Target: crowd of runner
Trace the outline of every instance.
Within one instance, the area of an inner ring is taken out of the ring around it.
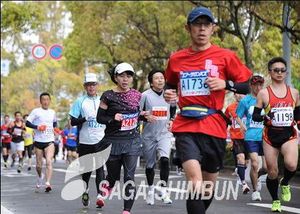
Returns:
[[[19,174],[24,170],[24,159],[28,160],[27,167],[28,172],[32,169],[32,156],[35,155],[37,177],[36,190],[45,187],[45,193],[52,190],[51,181],[53,166],[61,147],[65,161],[68,165],[78,158],[97,153],[111,146],[109,158],[105,164],[107,171],[102,167],[96,169],[96,206],[105,209],[106,196],[110,194],[116,183],[120,178],[120,172],[123,167],[123,181],[131,184],[125,186],[125,196],[135,195],[136,190],[134,177],[138,159],[141,155],[145,161],[145,172],[148,188],[146,204],[155,205],[155,194],[159,195],[164,204],[173,204],[167,189],[170,167],[170,156],[173,136],[175,138],[176,154],[187,180],[192,183],[191,193],[186,202],[187,214],[205,213],[212,201],[214,193],[212,187],[211,198],[202,197],[201,185],[205,180],[214,185],[222,168],[226,149],[226,139],[229,132],[238,176],[241,184],[242,193],[246,194],[252,190],[251,201],[263,201],[260,192],[261,186],[258,178],[266,174],[266,185],[272,199],[272,212],[281,212],[281,201],[289,202],[292,196],[289,182],[296,172],[298,159],[298,132],[300,128],[300,105],[299,92],[285,83],[287,72],[287,62],[281,57],[274,57],[267,63],[268,77],[254,73],[241,62],[234,52],[211,44],[210,39],[216,26],[215,19],[208,8],[198,7],[190,12],[187,18],[186,29],[191,39],[191,46],[173,53],[170,57],[165,71],[161,70],[153,70],[147,75],[150,88],[142,93],[131,87],[136,72],[131,64],[124,62],[118,64],[108,71],[115,86],[99,95],[98,90],[99,83],[96,73],[85,73],[83,84],[86,93],[75,101],[70,109],[68,121],[65,127],[59,129],[55,111],[50,109],[51,95],[45,91],[39,97],[41,106],[32,110],[28,115],[18,111],[14,113],[14,119],[10,120],[9,114],[4,116],[1,133],[3,164],[5,168],[13,168],[18,160],[16,169]],[[81,198],[83,206],[90,206],[90,187],[89,182],[92,171],[81,174],[86,188]],[[135,197],[125,197],[122,214],[130,214],[134,203]],[[283,156],[284,170],[283,177],[279,180],[277,160],[280,152]],[[235,100],[227,106],[223,113],[225,93],[234,93]],[[154,185],[155,167],[158,163],[161,185],[158,190]],[[247,183],[245,173],[249,161],[251,189]],[[266,87],[266,78],[271,78],[271,83]],[[43,159],[45,159],[46,169],[43,174]],[[104,185],[100,185],[104,180],[108,182]],[[281,194],[280,198],[278,194],[279,187]]]

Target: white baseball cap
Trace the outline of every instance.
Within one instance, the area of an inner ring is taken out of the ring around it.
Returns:
[[[126,71],[131,71],[129,72],[135,73],[133,67],[129,64],[125,62],[118,64],[115,69],[114,73],[116,74],[120,74]]]
[[[84,77],[84,83],[93,82],[98,82],[97,75],[94,73],[86,73]]]

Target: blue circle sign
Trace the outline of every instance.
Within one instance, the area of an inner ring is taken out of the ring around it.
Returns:
[[[49,50],[49,54],[53,59],[57,60],[61,59],[63,51],[63,47],[61,45],[55,44],[56,45],[52,45]]]

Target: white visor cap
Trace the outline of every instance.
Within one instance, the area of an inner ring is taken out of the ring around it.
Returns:
[[[120,74],[126,71],[131,71],[129,72],[135,73],[133,67],[129,64],[125,62],[118,64],[115,69],[114,73],[116,74]]]
[[[94,73],[86,73],[84,77],[84,83],[93,82],[98,82],[97,75]]]

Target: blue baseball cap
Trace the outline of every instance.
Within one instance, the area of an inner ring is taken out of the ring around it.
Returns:
[[[187,18],[187,22],[188,24],[194,22],[198,17],[203,16],[207,16],[213,24],[214,22],[215,24],[215,20],[211,12],[208,8],[202,7],[197,7],[193,9],[189,14]]]

